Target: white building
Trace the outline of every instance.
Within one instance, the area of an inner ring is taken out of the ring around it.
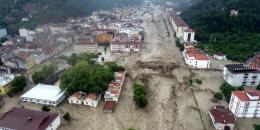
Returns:
[[[17,108],[15,107],[13,108],[1,116],[0,125],[0,129],[3,130],[57,130],[61,124],[60,117],[58,114],[59,113],[54,113],[39,111],[26,109],[22,108]]]
[[[218,54],[214,54],[213,57],[218,60],[227,60],[226,55],[223,53],[216,53]]]
[[[88,94],[84,96],[83,100],[83,104],[86,105],[93,107],[97,107],[99,102],[100,102],[101,98],[101,95],[95,94]]]
[[[5,37],[7,34],[7,30],[5,28],[1,28],[0,26],[0,38]]]
[[[141,43],[141,39],[136,37],[116,37],[111,41],[110,46],[111,52],[115,53],[130,52],[139,52],[140,50]]]
[[[195,38],[195,33],[182,19],[179,15],[172,15],[171,20],[171,24],[173,28],[176,33],[176,37],[180,39],[183,42],[192,42],[196,40],[194,40]]]
[[[197,68],[206,69],[210,67],[210,60],[206,54],[202,53],[203,52],[199,49],[195,48],[186,48],[185,50],[184,48],[183,55],[184,59],[187,65],[194,67],[192,68]]]
[[[191,42],[195,41],[195,32],[191,29],[189,28],[184,30],[183,38],[183,42]]]
[[[237,117],[244,117],[248,118],[253,117],[260,117],[260,91],[256,90],[249,90],[245,91],[233,91],[231,97],[229,105],[229,110]]]
[[[210,114],[211,120],[215,128],[215,129],[220,130],[233,130],[234,126],[236,120],[234,115],[230,112],[224,109],[221,109],[216,107],[210,110]]]
[[[61,102],[62,102],[65,97],[65,91],[63,91],[58,87],[60,86],[47,85],[43,84],[39,84],[37,85],[23,95],[21,97],[21,101],[25,102],[29,102],[39,104],[49,105],[52,106],[56,106]]]
[[[26,40],[27,41],[33,41],[34,38],[36,34],[34,31],[29,30],[22,28],[23,29],[19,29],[19,33],[20,37],[24,37]]]
[[[105,93],[105,96],[104,94],[105,101],[113,101],[117,102],[119,99],[123,84],[124,84],[124,80],[125,78],[126,72],[117,72],[113,75],[115,76],[115,81],[112,81],[109,85],[108,89]]]
[[[72,104],[82,104],[83,102],[83,98],[85,94],[85,93],[80,92],[76,92],[72,94],[68,99],[69,103]]]
[[[79,41],[73,45],[73,53],[77,54],[85,52],[96,52],[97,50],[97,43],[93,41],[81,40]]]
[[[259,85],[260,79],[260,72],[259,70],[253,69],[242,64],[229,64],[224,66],[224,72],[223,70],[224,79],[226,82],[235,87],[244,86],[255,86]]]
[[[32,53],[33,57],[36,64],[40,64],[41,63],[46,59],[45,55],[43,51],[35,51],[33,52]]]
[[[93,94],[93,93],[88,94],[81,92],[76,92],[72,94],[68,99],[69,103],[72,104],[77,104],[81,105],[81,104],[93,107],[97,107],[101,99],[101,95],[97,94]]]

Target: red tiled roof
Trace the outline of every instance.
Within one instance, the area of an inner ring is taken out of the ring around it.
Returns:
[[[38,111],[26,109],[23,109],[14,107],[9,111],[4,114],[0,119],[0,126],[3,127],[19,130],[45,130],[58,116],[58,114],[57,113],[53,113]],[[27,119],[30,118],[32,119]]]
[[[107,110],[112,111],[115,109],[116,103],[115,101],[106,101],[104,106],[103,110]]]
[[[208,56],[202,53],[200,49],[196,48],[188,48],[186,52],[189,57],[194,57],[196,61],[197,60],[209,60]]]
[[[119,94],[121,92],[118,90],[111,90],[111,93],[114,94]]]
[[[220,109],[211,109],[210,112],[214,119],[216,123],[227,124],[227,123],[234,124],[236,120],[235,117],[231,112]]]
[[[98,96],[95,94],[88,94],[86,97],[86,99],[89,99],[96,100]]]
[[[173,15],[172,18],[175,24],[179,27],[188,27],[188,26],[182,19],[179,15]]]
[[[233,91],[232,93],[242,101],[249,101],[250,99],[249,98],[244,91]]]
[[[82,94],[80,92],[77,92],[73,93],[70,97],[80,98]]]
[[[194,60],[209,60],[209,58],[204,54],[195,54],[194,58],[196,59]]]

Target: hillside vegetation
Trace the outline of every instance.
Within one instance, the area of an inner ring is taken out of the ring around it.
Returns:
[[[67,18],[73,17],[86,16],[92,13],[92,11],[103,9],[110,9],[114,7],[120,6],[124,6],[137,4],[141,2],[140,0],[0,0],[0,26],[7,27],[9,34],[13,34],[17,33],[18,28],[23,27],[29,28],[31,29],[35,28],[38,24],[53,23],[64,22]],[[29,18],[30,22],[22,22],[22,18]]]
[[[229,59],[244,62],[248,57],[252,56],[255,52],[260,50],[260,9],[259,11],[260,4],[260,0],[199,0],[201,1],[193,5],[187,9],[182,12],[182,17],[196,32],[196,39],[200,42],[199,46],[209,53],[224,52]],[[230,11],[234,9],[240,12],[239,13],[238,16],[230,16]]]

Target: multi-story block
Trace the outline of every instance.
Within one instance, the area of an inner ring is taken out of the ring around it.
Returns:
[[[111,52],[115,53],[130,52],[139,52],[140,50],[141,43],[141,39],[137,37],[116,37],[111,41],[110,46]]]
[[[254,69],[243,64],[227,64],[229,65],[225,65],[224,68],[223,75],[224,73],[224,80],[231,85],[236,87],[243,86],[255,86],[259,85],[260,79],[260,71],[256,69]]]
[[[231,97],[230,101],[229,106],[230,111],[237,117],[247,117],[245,118],[254,117],[260,117],[260,91],[256,90],[248,90],[246,91],[233,91]]]
[[[92,40],[79,40],[78,42],[73,45],[73,53],[80,54],[78,53],[89,52],[96,52],[97,50],[97,43]]]
[[[12,74],[1,74],[0,72],[0,94],[3,95],[7,94],[10,90],[10,84],[13,79],[14,79],[14,75]]]

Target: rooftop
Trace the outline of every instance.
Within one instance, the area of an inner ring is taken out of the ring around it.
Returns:
[[[253,97],[257,97],[256,101],[257,100],[260,100],[259,96],[260,98],[260,91],[256,90],[250,90],[248,91],[233,91],[232,93],[242,101],[250,101],[251,100],[249,96],[251,96],[251,99]]]
[[[243,64],[229,64],[227,65],[224,66],[231,72],[234,73],[260,73],[260,71],[256,69],[254,69]]]
[[[9,111],[2,115],[0,119],[0,124],[1,128],[5,127],[6,128],[18,130],[45,130],[58,116],[58,114],[57,113],[53,113],[38,111],[26,109],[23,109],[14,107]]]
[[[43,84],[39,84],[37,85],[20,97],[23,98],[31,98],[43,100],[56,101],[63,95],[64,95],[65,91],[63,91],[58,87],[60,86],[48,85]]]
[[[179,15],[173,15],[172,18],[175,23],[178,27],[188,27],[188,26],[182,19]]]
[[[0,74],[0,87],[3,86],[7,85],[9,83],[14,79],[14,75],[12,74]]]
[[[210,112],[214,119],[216,123],[226,124],[229,123],[234,124],[236,120],[234,115],[230,112],[222,109],[218,109],[214,108],[215,109],[211,109]]]
[[[104,106],[103,110],[113,111],[115,109],[116,103],[115,101],[106,101]]]

